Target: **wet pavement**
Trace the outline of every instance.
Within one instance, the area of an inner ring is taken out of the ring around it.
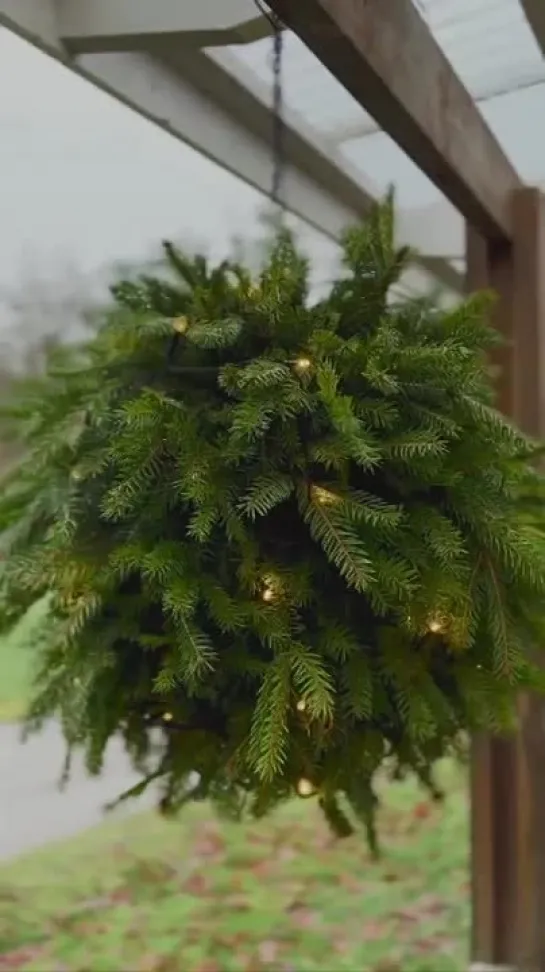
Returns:
[[[0,860],[7,859],[51,842],[71,836],[104,820],[104,805],[138,781],[139,777],[131,771],[127,758],[118,740],[112,740],[108,750],[103,774],[98,778],[88,778],[80,759],[74,759],[71,781],[63,792],[59,791],[58,782],[62,770],[65,749],[59,727],[51,722],[36,736],[23,745],[20,741],[20,727],[12,725],[0,725]],[[153,806],[154,794],[150,792],[113,812],[117,817]]]

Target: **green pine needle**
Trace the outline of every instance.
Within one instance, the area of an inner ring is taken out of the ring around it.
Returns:
[[[544,487],[538,463],[543,446],[529,441],[493,408],[494,391],[485,354],[499,341],[488,322],[491,295],[478,295],[446,311],[427,300],[393,301],[391,293],[412,255],[395,247],[392,198],[345,236],[343,274],[320,303],[309,300],[309,268],[288,233],[280,234],[257,282],[244,267],[190,258],[165,243],[165,275],[118,282],[95,337],[84,347],[55,350],[44,379],[22,382],[0,413],[2,435],[22,447],[23,461],[5,477],[0,497],[0,629],[8,631],[36,600],[47,598],[48,617],[40,641],[29,731],[57,716],[70,746],[84,745],[88,768],[98,773],[109,738],[120,734],[145,781],[161,778],[164,811],[207,796],[238,815],[246,804],[259,816],[306,785],[316,796],[336,834],[348,834],[356,817],[376,849],[374,777],[384,769],[413,770],[429,786],[435,764],[470,731],[506,731],[514,725],[516,691],[545,689],[540,663],[545,633]],[[162,725],[162,747],[152,746],[152,729]],[[197,772],[200,785],[189,794],[186,780]]]

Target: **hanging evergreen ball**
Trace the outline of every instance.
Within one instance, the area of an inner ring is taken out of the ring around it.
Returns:
[[[40,597],[48,600],[29,728],[59,717],[69,746],[84,745],[90,772],[99,773],[108,739],[120,733],[143,779],[162,782],[161,809],[171,813],[189,798],[209,798],[234,814],[246,807],[259,816],[284,798],[316,798],[337,834],[347,834],[353,818],[363,820],[373,841],[376,772],[413,770],[433,788],[432,769],[466,731],[507,729],[512,724],[515,692],[542,683],[532,653],[543,645],[544,543],[540,514],[530,512],[543,495],[533,445],[495,411],[486,355],[497,339],[487,323],[487,299],[474,297],[452,310],[438,310],[423,300],[395,301],[391,294],[411,255],[394,247],[391,199],[344,239],[345,273],[320,304],[308,299],[308,269],[289,236],[280,235],[254,292],[246,269],[228,264],[210,270],[204,258],[190,260],[165,244],[172,282],[146,277],[114,287],[115,303],[89,346],[55,353],[41,386],[24,387],[3,418],[25,445],[25,460],[4,479],[0,507],[3,554],[0,582],[2,620],[8,628]]]

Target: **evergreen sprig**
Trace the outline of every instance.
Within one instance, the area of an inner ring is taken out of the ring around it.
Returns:
[[[164,249],[173,280],[121,281],[96,337],[84,348],[53,353],[46,379],[28,383],[2,412],[5,433],[22,440],[26,458],[4,478],[0,510],[3,564],[0,581],[2,623],[8,628],[42,596],[48,605],[28,726],[36,730],[47,717],[60,717],[68,746],[85,746],[89,770],[99,773],[107,740],[118,732],[146,779],[163,781],[162,809],[174,810],[189,798],[210,798],[232,814],[249,804],[257,816],[297,791],[300,779],[307,781],[335,830],[344,835],[355,813],[375,841],[373,777],[384,766],[415,770],[429,786],[434,763],[454,747],[462,731],[506,729],[513,721],[513,697],[520,688],[542,686],[533,654],[541,644],[545,569],[541,478],[531,465],[538,450],[495,411],[486,355],[497,339],[487,322],[488,297],[474,296],[452,310],[439,310],[423,300],[395,303],[389,295],[411,256],[394,245],[391,199],[345,239],[345,274],[320,304],[309,302],[307,266],[287,234],[279,238],[257,283],[240,267],[187,259],[169,244]],[[152,747],[152,727],[163,726],[161,750]],[[195,771],[201,782],[187,790]]]

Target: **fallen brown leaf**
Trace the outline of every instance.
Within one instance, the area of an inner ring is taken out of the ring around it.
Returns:
[[[365,941],[379,941],[384,938],[386,938],[391,934],[391,930],[386,923],[378,920],[369,920],[364,923],[362,929],[362,936]]]
[[[0,955],[0,972],[15,972],[22,967],[27,966],[43,954],[43,946],[28,946]]]
[[[273,859],[264,859],[255,863],[251,867],[251,871],[253,875],[265,878],[275,871],[275,867]]]
[[[207,828],[203,828],[197,836],[192,849],[195,854],[200,857],[214,857],[222,854],[225,850],[225,844],[224,840],[220,834],[216,829]]]
[[[260,961],[265,964],[272,964],[277,959],[279,948],[279,943],[273,940],[265,940],[258,945],[258,953]]]
[[[204,874],[202,872],[198,873],[194,873],[188,877],[182,886],[182,890],[186,893],[197,896],[201,896],[207,892],[209,888],[209,884]]]
[[[322,917],[319,912],[314,911],[296,903],[287,909],[289,911],[293,924],[300,929],[307,929],[319,927],[322,922]]]
[[[424,820],[428,819],[431,815],[433,811],[433,807],[431,803],[427,802],[419,802],[414,808],[413,812],[413,816],[418,820]]]

